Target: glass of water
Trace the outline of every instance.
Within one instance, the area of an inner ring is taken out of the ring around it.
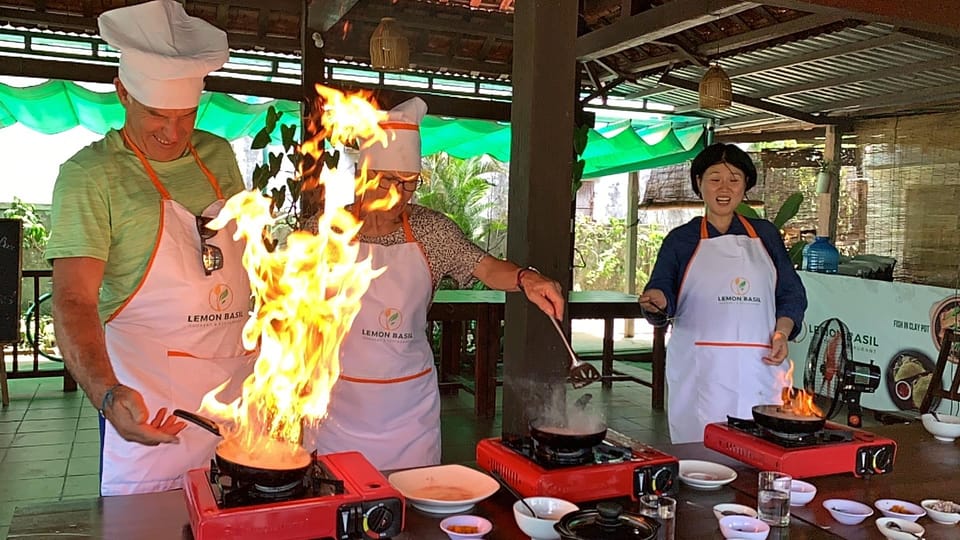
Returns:
[[[786,474],[775,471],[761,471],[758,477],[758,518],[772,526],[783,527],[788,526],[790,521],[790,494],[792,477]]]
[[[661,526],[658,531],[658,540],[675,540],[676,512],[676,499],[669,497],[659,497],[657,501],[658,506],[657,511],[657,517]]]

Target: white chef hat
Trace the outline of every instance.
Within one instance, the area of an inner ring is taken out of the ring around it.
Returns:
[[[380,126],[386,133],[387,144],[376,142],[366,147],[361,147],[358,164],[366,163],[367,168],[371,170],[409,172],[419,173],[421,169],[421,139],[419,129],[420,124],[427,111],[427,105],[420,97],[414,97],[396,106],[388,112],[386,119],[380,122]]]
[[[100,35],[109,44],[120,51],[119,79],[134,98],[146,106],[162,109],[184,109],[197,107],[204,84],[203,80],[206,75],[222,67],[229,57],[229,51],[226,33],[202,19],[188,15],[181,4],[174,0],[156,0],[105,12],[98,19]]]

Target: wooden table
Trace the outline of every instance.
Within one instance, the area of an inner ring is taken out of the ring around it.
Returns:
[[[496,404],[496,366],[500,356],[500,331],[505,309],[505,295],[504,291],[438,290],[428,315],[428,320],[441,321],[442,327],[440,374],[441,385],[447,384],[468,389],[474,393],[476,416],[488,418],[494,416]],[[604,319],[604,332],[601,363],[602,385],[609,389],[614,381],[630,381],[645,385],[652,389],[652,407],[661,411],[664,405],[665,371],[665,329],[655,329],[651,381],[646,381],[614,370],[614,320],[619,319],[641,318],[642,314],[635,295],[609,291],[574,291],[569,294],[568,312],[571,319]],[[458,379],[461,334],[458,327],[461,321],[477,320],[476,359],[474,366],[474,380],[472,386]]]

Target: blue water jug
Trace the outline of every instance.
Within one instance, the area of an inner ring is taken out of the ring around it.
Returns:
[[[802,269],[807,271],[823,273],[837,273],[839,262],[839,252],[829,241],[828,237],[822,236],[817,236],[814,242],[804,247],[803,252],[803,262]]]

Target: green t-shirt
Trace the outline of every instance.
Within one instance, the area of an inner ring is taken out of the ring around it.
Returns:
[[[51,234],[45,254],[48,260],[72,257],[89,257],[105,261],[106,265],[99,298],[99,315],[103,322],[126,301],[142,280],[158,237],[161,197],[135,154],[125,146],[119,132],[113,129],[102,139],[82,149],[62,165],[54,189],[51,213]],[[183,157],[167,162],[149,161],[158,177],[173,199],[196,215],[216,200],[216,194],[191,154],[187,152]],[[195,130],[191,140],[201,160],[217,179],[224,197],[228,198],[245,189],[234,152],[227,141],[211,133]]]

